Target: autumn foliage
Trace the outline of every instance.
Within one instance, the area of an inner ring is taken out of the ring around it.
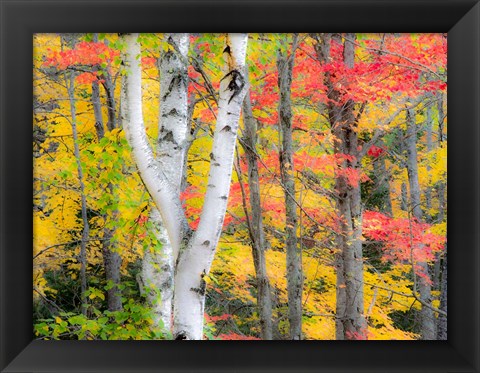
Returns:
[[[369,329],[350,339],[420,339],[421,331],[414,318],[422,306],[415,298],[413,283],[421,277],[433,288],[429,307],[439,310],[442,290],[441,281],[446,243],[446,128],[446,37],[442,34],[356,34],[354,67],[349,67],[343,62],[345,34],[331,34],[329,61],[320,60],[317,47],[322,34],[300,34],[298,47],[292,51],[286,34],[250,34],[248,52],[249,90],[258,136],[255,154],[258,165],[267,272],[272,290],[274,339],[288,339],[284,188],[280,176],[279,92],[276,59],[279,48],[285,48],[294,60],[291,90],[294,158],[293,165],[299,226],[296,235],[302,251],[303,296],[302,334],[304,339],[335,339],[338,239],[344,219],[337,209],[341,196],[338,179],[345,180],[348,190],[361,189],[362,215],[352,222],[362,226],[365,318]],[[92,34],[79,34],[69,38],[52,34],[37,34],[34,41],[34,269],[35,331],[39,337],[49,339],[169,339],[168,332],[152,329],[152,317],[145,302],[145,290],[137,282],[144,253],[159,247],[149,215],[154,206],[137,172],[121,124],[111,131],[105,126],[109,118],[108,104],[114,102],[115,118],[122,122],[122,80],[128,72],[121,67],[124,47],[116,34],[101,34],[93,41]],[[261,328],[256,303],[256,271],[252,258],[250,190],[246,152],[237,145],[227,211],[212,271],[206,277],[205,338],[220,340],[258,340]],[[221,75],[222,35],[213,34],[191,34],[188,81],[190,138],[181,200],[190,229],[197,229],[207,187],[213,128],[218,112],[218,93]],[[159,56],[169,48],[161,34],[141,34],[144,120],[147,136],[153,145],[157,141],[159,114]],[[355,156],[336,151],[338,143],[329,118],[329,108],[352,105],[358,144]],[[110,284],[105,279],[103,242],[110,233],[111,249],[121,257],[120,278],[123,310],[109,313],[106,296]],[[406,109],[412,110],[416,129],[416,147],[422,221],[412,214],[408,168]],[[87,254],[88,311],[82,317],[79,296],[80,267],[78,258],[85,222],[81,219],[82,197],[86,199],[89,234]],[[80,163],[84,174],[84,196],[81,195],[72,135],[72,116],[64,81],[73,76]],[[92,100],[92,83],[104,83],[109,78],[114,90],[100,92],[103,139],[98,139],[98,124]],[[246,129],[241,117],[239,137],[241,142]]]

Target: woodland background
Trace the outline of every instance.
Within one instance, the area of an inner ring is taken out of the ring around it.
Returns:
[[[444,34],[248,34],[246,69],[244,81],[247,92],[243,101],[226,214],[211,269],[202,278],[205,282],[204,338],[225,340],[246,339],[447,339],[446,159],[447,155],[446,62],[447,40]],[[163,250],[155,217],[155,206],[139,175],[125,132],[125,99],[123,88],[130,73],[125,65],[126,42],[121,34],[38,34],[34,36],[33,86],[34,226],[33,270],[34,330],[38,339],[172,339],[175,334],[158,315],[159,289],[146,270],[149,260]],[[190,228],[197,230],[206,190],[222,81],[233,78],[221,70],[226,49],[224,34],[190,34],[186,59],[177,48],[176,37],[168,34],[139,34],[141,53],[137,58],[141,66],[143,115],[147,138],[161,157],[162,91],[173,86],[162,78],[166,59],[173,55],[186,70],[188,136],[182,146],[186,153],[180,195]],[[159,278],[163,267],[158,264],[152,268]]]

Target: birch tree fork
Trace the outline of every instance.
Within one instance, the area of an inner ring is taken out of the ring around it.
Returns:
[[[224,75],[220,82],[219,109],[214,137],[207,191],[204,204],[197,231],[192,236],[177,192],[178,188],[168,179],[161,164],[155,159],[143,125],[141,79],[141,71],[139,62],[140,48],[137,40],[139,34],[128,34],[124,36],[127,47],[125,61],[128,71],[125,83],[126,113],[126,123],[125,128],[127,139],[132,147],[133,155],[142,179],[160,213],[169,237],[172,247],[174,263],[176,262],[174,290],[174,339],[203,339],[203,320],[205,297],[205,283],[204,276],[209,273],[222,227],[228,199],[240,111],[247,87],[244,71],[247,42],[247,34],[229,34],[223,54],[225,62]]]
[[[169,45],[169,50],[161,54],[158,63],[160,79],[160,88],[159,133],[157,141],[157,159],[164,174],[172,188],[176,196],[179,196],[181,183],[183,176],[183,168],[178,166],[184,164],[186,138],[188,126],[188,71],[187,61],[189,41],[189,35],[185,33],[166,34],[165,38]],[[145,252],[142,264],[142,281],[147,290],[146,295],[154,311],[156,326],[161,319],[164,330],[171,331],[171,320],[173,293],[174,261],[172,248],[167,230],[157,209],[150,213],[150,220],[154,226],[155,234],[161,246]]]
[[[173,253],[174,261],[177,257],[183,237],[189,229],[188,225],[176,188],[172,185],[154,156],[153,151],[148,141],[143,121],[140,55],[140,47],[137,33],[123,35],[126,45],[125,61],[127,72],[124,87],[125,110],[123,114],[125,121],[124,128],[128,142],[132,148],[133,156],[143,182],[158,209],[167,230]]]
[[[224,75],[220,82],[219,101],[219,110],[214,134],[213,147],[210,157],[210,169],[206,194],[198,228],[185,250],[178,259],[175,280],[174,315],[174,338],[181,340],[202,339],[206,284],[204,278],[209,273],[217,245],[222,229],[229,194],[237,132],[241,108],[247,89],[247,83],[245,77],[245,63],[247,44],[247,34],[228,34],[226,40],[226,46],[223,52],[224,62],[223,71]]]

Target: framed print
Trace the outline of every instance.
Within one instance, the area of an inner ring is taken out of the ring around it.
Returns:
[[[479,372],[479,262],[480,6],[477,1],[233,1],[1,1],[1,250],[0,369],[5,372],[122,371],[326,372],[335,371],[410,372]],[[33,116],[33,164],[31,138]]]

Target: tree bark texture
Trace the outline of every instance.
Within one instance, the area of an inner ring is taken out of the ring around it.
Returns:
[[[87,276],[86,271],[87,265],[86,248],[90,230],[87,212],[87,206],[85,192],[83,169],[81,163],[78,136],[76,114],[76,102],[74,88],[75,78],[72,73],[68,79],[65,72],[65,82],[67,86],[69,101],[70,105],[71,123],[74,146],[74,154],[77,165],[77,172],[80,188],[81,211],[81,215],[83,226],[81,238],[79,258],[80,264],[81,299],[82,305],[82,314],[87,315],[87,301],[85,293],[87,289]]]
[[[385,211],[389,216],[393,216],[390,185],[389,181],[390,175],[387,170],[384,153],[382,154],[373,161],[374,172],[375,192],[381,196],[381,203],[380,207],[381,211]],[[383,143],[380,143],[380,147],[384,145]]]
[[[445,252],[444,254],[441,279],[440,286],[440,306],[439,308],[443,311],[447,312],[448,283],[447,282],[447,248],[445,248]],[[447,340],[447,330],[448,332],[447,323],[447,316],[439,314],[437,324],[437,340]]]
[[[178,166],[184,164],[186,139],[188,124],[188,69],[187,61],[188,55],[189,35],[185,33],[165,34],[166,41],[169,45],[169,50],[163,52],[159,60],[160,89],[159,132],[157,142],[157,161],[174,194],[179,197],[183,171],[183,167]],[[169,332],[172,328],[172,312],[174,288],[174,260],[173,249],[168,236],[168,232],[158,210],[154,208],[149,217],[159,244],[145,252],[142,264],[142,275],[143,285],[148,289],[146,296],[154,312],[156,326],[161,326]]]
[[[287,282],[288,300],[288,311],[290,339],[299,341],[302,337],[302,297],[303,289],[302,256],[297,240],[297,232],[298,224],[297,207],[295,199],[295,186],[293,160],[292,114],[291,103],[291,93],[292,75],[297,36],[295,35],[292,43],[293,47],[290,55],[286,52],[280,52],[277,59],[278,77],[278,83],[280,95],[279,108],[280,149],[279,159],[280,163],[281,180],[284,189],[284,193],[286,213],[286,224],[285,228],[286,240],[285,244],[286,250]]]
[[[123,34],[127,49],[124,62],[128,72],[125,79],[123,90],[123,98],[125,102],[122,106],[122,115],[126,137],[132,149],[133,157],[139,171],[141,178],[160,213],[163,222],[167,230],[173,253],[174,260],[176,260],[183,240],[189,230],[185,214],[177,190],[178,188],[171,184],[171,180],[165,173],[161,164],[155,157],[147,137],[143,121],[142,102],[141,71],[139,60],[140,46],[137,40],[139,34]]]
[[[106,280],[111,286],[107,291],[107,295],[108,311],[117,311],[122,309],[121,293],[117,286],[120,284],[120,269],[122,261],[119,253],[114,251],[111,242],[115,232],[114,228],[109,228],[105,227],[103,230],[102,253]],[[91,97],[94,110],[95,124],[97,139],[99,142],[104,136],[105,132],[102,114],[102,107],[100,97],[100,91],[98,81],[94,81],[92,84],[92,95]],[[108,192],[113,196],[115,192],[113,186],[110,182],[107,186]],[[114,210],[113,214],[114,218],[117,214]],[[106,224],[106,216],[103,216],[104,220]]]
[[[223,76],[220,82],[219,101],[219,109],[214,133],[213,148],[210,154],[210,168],[206,194],[198,228],[181,254],[178,260],[175,278],[174,316],[174,338],[182,340],[197,339],[202,339],[205,298],[205,282],[204,277],[208,275],[222,229],[229,193],[238,125],[242,103],[247,89],[245,74],[245,62],[248,34],[227,34],[226,46],[223,52],[224,61]]]
[[[350,168],[359,172],[361,166],[358,148],[358,135],[355,129],[357,119],[354,114],[354,107],[355,103],[351,100],[341,103],[341,93],[334,87],[330,73],[325,73],[324,83],[328,89],[329,102],[326,106],[332,133],[335,137],[334,144],[334,153],[343,156],[347,156],[338,166],[336,173],[335,188],[337,195],[337,211],[341,219],[339,231],[336,238],[337,248],[336,262],[337,280],[336,297],[336,339],[340,340],[349,339],[367,339],[367,324],[364,314],[362,228],[362,209],[360,184],[352,185],[341,171]],[[322,63],[330,62],[330,47],[332,35],[328,34],[321,34],[317,40],[316,50],[318,60]],[[343,61],[347,68],[353,68],[355,52],[354,48],[355,34],[346,34],[344,40]]]
[[[256,149],[257,139],[257,124],[252,112],[252,107],[250,98],[248,92],[243,103],[244,133],[242,144],[247,160],[249,189],[250,193],[250,202],[251,220],[249,227],[252,244],[252,251],[256,277],[257,289],[257,304],[259,315],[261,330],[261,336],[262,340],[272,340],[272,302],[269,278],[267,273],[265,253],[266,245],[262,217],[262,212],[260,194],[260,184],[257,157]]]
[[[407,128],[405,141],[407,156],[407,168],[410,191],[409,211],[420,223],[423,219],[423,212],[421,207],[419,177],[418,179],[417,143],[417,133],[415,117],[415,112],[412,110],[407,110]],[[417,289],[421,300],[430,305],[432,300],[431,291],[431,285],[428,279],[430,279],[428,265],[426,262],[419,262],[417,263],[412,263],[412,266],[418,266],[423,275],[419,276],[415,276]],[[435,320],[433,310],[422,305],[419,315],[420,319],[421,336],[423,340],[435,340]]]

